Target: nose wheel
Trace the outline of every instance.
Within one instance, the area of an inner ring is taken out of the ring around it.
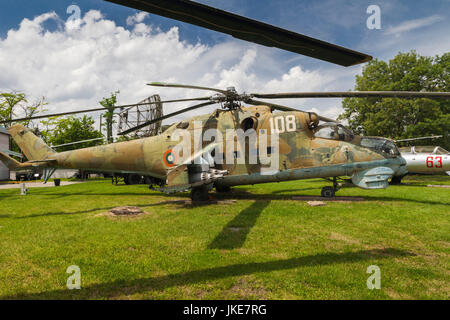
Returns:
[[[325,198],[331,198],[335,197],[335,193],[339,190],[339,185],[338,185],[336,177],[333,177],[333,185],[332,187],[330,186],[323,187],[321,191],[321,196]]]
[[[327,187],[323,187],[321,191],[321,196],[325,198],[333,198],[335,195],[336,190],[332,187],[328,186]]]

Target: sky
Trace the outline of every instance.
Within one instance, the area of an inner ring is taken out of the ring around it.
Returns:
[[[48,112],[59,112],[98,107],[98,101],[119,89],[119,104],[135,103],[157,92],[164,99],[204,96],[205,92],[190,90],[149,87],[145,84],[154,80],[224,88],[234,85],[238,91],[269,93],[295,91],[346,91],[354,88],[355,76],[361,73],[363,65],[344,67],[274,48],[270,48],[235,39],[227,35],[100,0],[67,1],[63,0],[1,0],[0,5],[0,92],[18,91],[26,93],[31,101],[46,98]],[[375,58],[387,61],[398,53],[414,50],[423,55],[434,56],[450,51],[450,0],[430,0],[426,1],[394,0],[379,1],[369,0],[276,0],[203,0],[198,2],[215,7],[368,54]],[[340,99],[316,99],[286,100],[274,102],[321,114],[328,117],[336,117],[342,112]],[[367,9],[374,4],[380,8],[380,29],[369,29],[366,22],[373,12],[367,13]],[[185,104],[166,104],[163,113],[168,113],[188,106]],[[211,111],[212,107],[194,111],[191,115]],[[172,120],[180,120],[184,115]],[[96,119],[100,114],[94,113]]]

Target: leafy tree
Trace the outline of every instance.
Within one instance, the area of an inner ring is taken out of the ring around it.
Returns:
[[[448,137],[450,126],[450,100],[384,98],[345,98],[343,102],[344,113],[338,118],[347,120],[350,128],[361,135],[380,136],[396,139],[401,139],[435,135],[444,135],[443,139],[429,140],[422,140],[412,143],[417,144],[440,145],[445,148],[450,148],[450,142]],[[355,89],[361,91],[382,91],[386,90],[401,91],[450,91],[450,53],[446,53],[441,56],[432,57],[420,56],[414,51],[407,53],[400,53],[388,63],[377,59],[370,61],[363,69],[362,75],[357,75]]]
[[[10,93],[0,93],[0,121],[6,121],[11,120],[14,116],[14,112],[17,106],[24,102],[27,102],[26,98],[24,93],[16,93],[12,92]],[[4,123],[5,128],[6,127],[10,127],[11,123]]]
[[[42,108],[47,104],[44,97],[40,100],[30,104],[27,99],[25,93],[15,92],[11,92],[7,93],[0,93],[0,122],[11,120],[18,117],[22,118],[31,117],[36,115],[41,112],[46,111]],[[36,123],[30,120],[26,120],[19,122],[27,127],[34,128],[36,127]],[[10,126],[14,123],[10,122],[6,122],[2,124],[6,127]]]
[[[116,142],[122,142],[134,140],[139,138],[140,137],[133,136],[121,135],[123,136],[119,136],[116,140]]]
[[[41,112],[46,111],[43,107],[47,104],[43,96],[42,99],[30,104],[25,94],[18,92],[11,91],[13,92],[0,93],[0,125],[8,128],[15,123],[11,122],[2,122],[5,121],[9,121],[15,118],[22,118],[31,117],[36,115]],[[37,122],[30,120],[25,120],[18,122],[25,126],[37,130]],[[13,151],[21,153],[20,149],[12,139],[10,140],[11,144],[10,149]]]
[[[45,122],[44,125],[47,125],[47,130],[43,130],[42,134],[47,143],[54,145],[58,145],[98,138],[103,138],[103,134],[94,128],[95,121],[90,117],[84,115],[81,119],[74,116],[70,116],[65,118],[58,118],[49,120],[51,123]],[[103,143],[103,140],[95,140],[73,145],[64,146],[57,148],[57,151],[64,151],[88,147],[98,145]]]
[[[112,131],[114,120],[113,121],[114,112],[114,108],[117,102],[117,95],[121,92],[118,90],[110,94],[112,95],[108,98],[103,97],[103,99],[99,102],[102,106],[106,108],[108,110],[102,115],[105,119],[106,123],[107,142],[112,144],[113,140],[113,135]]]

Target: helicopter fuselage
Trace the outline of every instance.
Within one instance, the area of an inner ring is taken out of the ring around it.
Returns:
[[[313,114],[305,112],[272,112],[270,107],[264,106],[240,107],[234,110],[218,110],[207,115],[199,116],[173,124],[160,135],[141,139],[57,153],[41,151],[40,164],[48,167],[96,170],[147,175],[167,181],[171,191],[179,191],[203,184],[222,186],[229,186],[302,179],[318,177],[322,178],[344,176],[355,177],[354,184],[364,188],[379,188],[387,186],[387,180],[392,172],[396,172],[405,164],[393,142],[387,139],[355,136],[347,129],[340,125],[333,123],[318,126],[318,121]],[[196,171],[215,172],[214,170],[227,173],[222,175],[203,175],[199,182],[190,177],[192,165],[199,167]],[[19,133],[12,127],[12,136],[25,148],[28,132]],[[191,154],[183,154],[183,161],[173,149],[187,143]],[[365,172],[379,168],[385,168],[378,172],[369,172],[370,179],[376,179],[375,183],[360,183],[360,179],[366,179]],[[277,156],[276,165],[264,163],[260,157],[251,157],[263,154],[268,158]],[[220,150],[215,137],[205,137],[211,130],[223,138]],[[276,149],[271,144],[271,139],[275,133],[279,137]],[[256,140],[252,142],[250,137],[245,135],[251,130],[256,133]],[[33,147],[35,155],[43,147],[35,141]],[[260,139],[262,135],[268,135],[268,144],[263,145]],[[204,151],[211,143],[217,143],[212,150]],[[237,142],[244,135],[244,144],[239,146]],[[27,157],[32,159],[34,155],[24,150]],[[185,179],[179,179],[179,175],[185,175]],[[187,135],[180,138],[180,132]],[[181,166],[186,167],[174,173]],[[224,157],[231,154],[232,159]],[[363,172],[362,176],[355,176]]]

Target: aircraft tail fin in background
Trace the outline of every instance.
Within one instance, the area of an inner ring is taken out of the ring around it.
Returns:
[[[47,145],[42,139],[38,137],[29,129],[20,124],[16,124],[8,129],[10,134],[28,160],[42,160],[47,159],[48,155],[57,153]]]

